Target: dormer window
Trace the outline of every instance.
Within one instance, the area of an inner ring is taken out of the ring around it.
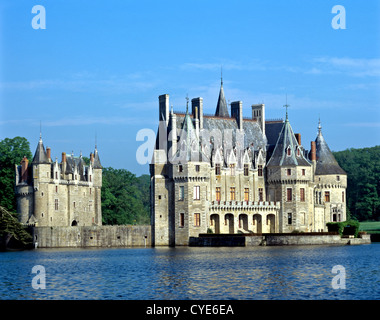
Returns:
[[[297,157],[300,157],[300,150],[297,146]]]
[[[291,150],[290,145],[287,149],[287,156],[291,156]]]

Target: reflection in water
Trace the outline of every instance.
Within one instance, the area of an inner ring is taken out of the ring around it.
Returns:
[[[0,262],[2,267],[0,299],[221,299],[380,299],[378,262],[380,257],[380,243],[362,246],[316,246],[229,248],[190,248],[98,249],[42,250],[4,253],[0,254]],[[333,290],[330,282],[334,276],[331,272],[332,267],[339,264],[346,267],[346,290]],[[34,290],[31,286],[31,281],[34,276],[31,272],[32,266],[39,264],[46,268],[46,290]]]

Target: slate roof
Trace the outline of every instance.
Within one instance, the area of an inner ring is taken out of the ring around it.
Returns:
[[[282,126],[282,128],[272,154],[268,162],[267,166],[298,166],[296,165],[305,166],[310,166],[311,164],[304,156],[302,147],[298,145],[298,141],[295,137],[287,116],[286,115],[286,119]],[[290,155],[288,155],[288,149],[290,149]]]
[[[35,164],[49,164],[49,163],[43,142],[41,136],[39,142],[40,143],[38,143],[34,157],[32,163]]]
[[[223,81],[221,81],[221,85],[220,89],[219,96],[216,109],[215,116],[224,117],[229,117],[229,114],[227,105],[224,93],[223,86]]]
[[[315,139],[316,145],[316,159],[317,157],[315,175],[320,175],[341,174],[346,175],[346,173],[339,165],[331,151],[328,146],[322,134],[321,130],[321,126],[319,123],[319,131],[316,140]]]

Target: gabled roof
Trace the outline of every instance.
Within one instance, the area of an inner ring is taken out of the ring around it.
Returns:
[[[94,157],[93,168],[96,169],[102,169],[102,165],[101,164],[100,159],[97,148],[95,145]]]
[[[49,164],[49,163],[45,149],[45,148],[43,144],[41,136],[38,144],[36,150],[32,163],[35,164]]]
[[[200,144],[199,138],[197,134],[196,130],[192,122],[192,120],[188,112],[188,106],[187,106],[185,115],[184,119],[182,123],[180,139],[179,141],[180,145],[177,146],[178,150],[177,151],[176,157],[180,159],[180,162],[195,161],[200,162],[205,160],[209,161],[209,158],[205,155],[201,149]]]
[[[312,164],[304,157],[302,147],[298,145],[298,142],[294,134],[288,119],[288,117],[286,114],[286,119],[283,125],[275,147],[270,159],[269,160],[267,166],[309,166]]]
[[[328,146],[322,134],[321,130],[322,128],[320,122],[319,123],[318,130],[318,134],[316,140],[315,139],[316,145],[316,166],[315,175],[341,174],[345,175],[346,173],[339,165],[331,151]]]
[[[229,117],[229,114],[227,105],[224,93],[223,86],[223,80],[221,80],[221,84],[217,106],[215,114],[215,116],[224,117]]]

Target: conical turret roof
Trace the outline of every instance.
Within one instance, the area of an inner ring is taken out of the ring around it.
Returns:
[[[229,117],[229,114],[227,105],[224,93],[223,86],[223,81],[221,78],[221,85],[219,95],[215,116],[224,117]]]
[[[315,175],[345,174],[347,173],[340,167],[333,154],[329,148],[322,134],[322,128],[320,122],[319,123],[318,130],[318,134],[316,140],[315,139],[316,145],[316,166]]]
[[[47,164],[49,163],[48,159],[42,139],[41,134],[40,137],[32,163],[35,164]]]
[[[286,115],[286,119],[284,123],[278,138],[275,148],[269,161],[268,162],[267,166],[308,166],[312,164],[303,156],[302,148],[299,144],[294,134],[291,126],[289,122],[287,114]]]

